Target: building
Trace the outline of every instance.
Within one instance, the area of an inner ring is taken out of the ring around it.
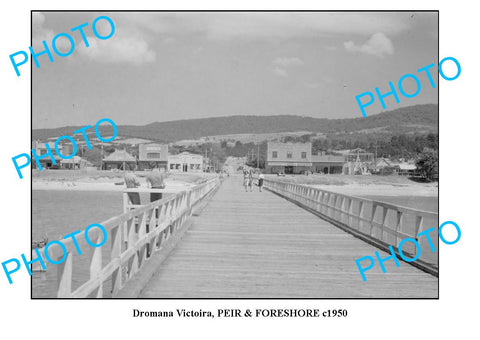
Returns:
[[[110,170],[114,169],[127,170],[135,170],[137,163],[136,159],[125,150],[115,150],[114,152],[102,160],[102,170]]]
[[[373,163],[371,167],[374,174],[385,175],[391,175],[395,173],[399,170],[399,167],[394,164],[390,159],[381,157],[383,158],[381,158],[377,159],[376,163]]]
[[[91,167],[92,165],[90,162],[78,156],[74,156],[73,158],[67,159],[63,159],[60,161],[60,165],[62,169],[83,169],[87,167]]]
[[[267,156],[266,173],[273,173],[299,174],[311,169],[312,165],[311,157],[311,143],[289,143],[269,142],[267,145]]]
[[[419,176],[416,165],[411,163],[410,163],[403,162],[398,164],[399,170],[397,170],[398,175],[412,177]]]
[[[370,163],[375,161],[375,157],[374,153],[368,152],[362,149],[358,148],[357,149],[349,150],[339,150],[334,152],[339,153],[345,156],[347,162],[363,162]]]
[[[345,163],[346,165],[346,160],[345,156],[341,155],[327,155],[322,154],[318,155],[312,155],[312,170],[314,173],[333,174],[342,174],[344,170],[343,170]]]
[[[53,164],[53,160],[52,160],[51,156],[46,156],[38,160],[42,168],[43,169],[59,169],[61,166],[62,157],[61,159],[56,153],[55,146],[54,142],[43,143],[35,141],[32,148],[34,149],[37,156],[41,156],[47,154],[48,151],[46,145],[47,144],[50,149],[56,164]],[[63,155],[64,153],[69,156],[69,153],[65,153],[61,144],[57,145],[59,152]],[[37,163],[32,154],[32,164],[31,162],[33,168],[37,168]]]
[[[168,170],[174,172],[203,172],[203,168],[204,164],[203,157],[202,155],[194,154],[187,152],[183,152],[176,155],[168,155]]]
[[[153,143],[149,144],[139,144],[139,156],[138,165],[140,170],[151,169],[156,168],[163,168],[167,171],[168,163],[168,145],[158,144]]]

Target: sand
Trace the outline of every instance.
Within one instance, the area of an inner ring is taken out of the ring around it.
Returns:
[[[344,185],[310,185],[313,187],[325,190],[352,196],[409,196],[432,197],[438,197],[438,186],[423,186],[415,185],[409,186],[407,185],[403,186],[383,184],[370,184],[366,185],[358,184],[348,184]]]
[[[39,171],[37,170],[33,172],[32,187],[33,190],[60,190],[83,191],[116,191],[123,192],[126,188],[125,184],[117,185],[115,183],[124,183],[124,173],[117,171],[89,171],[57,170]],[[211,174],[199,173],[174,173],[166,175],[168,176],[165,180],[166,188],[164,192],[171,193],[179,192],[193,186],[197,183],[215,176]],[[143,172],[139,171],[135,173],[143,189],[147,189],[146,175],[150,172]]]
[[[33,180],[32,185],[32,190],[59,190],[82,191],[116,191],[123,192],[126,188],[125,184],[116,186],[114,182],[104,181],[62,181],[40,180]],[[189,183],[170,180],[166,179],[165,182],[166,187],[164,192],[169,193],[174,193],[182,191],[195,185],[193,183]],[[140,189],[147,189],[147,185],[145,180],[140,180],[141,185]]]
[[[281,177],[268,175],[269,179],[295,183],[352,196],[408,196],[431,197],[438,197],[438,182],[426,183],[413,181],[403,176],[359,176],[337,175],[319,175],[301,176],[303,175]]]

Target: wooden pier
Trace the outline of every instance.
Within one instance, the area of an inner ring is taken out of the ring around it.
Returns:
[[[377,262],[374,268],[366,272],[367,282],[363,281],[354,260],[364,256],[374,256],[377,250],[383,259],[391,255],[381,250],[383,245],[390,244],[397,250],[398,241],[422,230],[425,219],[439,219],[436,214],[346,196],[273,180],[266,180],[267,189],[260,193],[255,185],[253,192],[245,192],[240,176],[232,176],[224,180],[214,179],[168,198],[140,207],[135,207],[103,223],[109,234],[111,242],[111,261],[102,264],[102,247],[96,248],[91,258],[90,279],[75,291],[71,286],[73,245],[65,242],[68,253],[67,261],[58,267],[58,297],[177,298],[438,298],[438,262],[430,258],[423,259],[424,268],[420,269],[400,260],[400,268],[391,260],[384,262],[387,272],[383,274]]]
[[[438,297],[438,278],[403,262],[397,268],[392,260],[386,262],[387,273],[382,273],[378,265],[366,273],[368,280],[363,282],[355,263],[359,257],[371,255],[378,250],[384,259],[388,254],[344,231],[300,207],[268,191],[258,192],[258,188],[254,186],[254,192],[244,192],[240,177],[234,177],[225,181],[200,215],[193,217],[192,224],[184,236],[141,291],[138,297],[143,298],[369,298],[411,298],[415,297],[434,298]]]

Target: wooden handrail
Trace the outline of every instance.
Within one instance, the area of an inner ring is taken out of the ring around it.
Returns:
[[[71,238],[59,240],[66,248],[67,252],[65,261],[57,266],[57,297],[68,298],[104,297],[105,281],[111,279],[111,288],[110,292],[113,296],[126,284],[154,253],[164,248],[170,238],[186,221],[192,214],[193,209],[220,186],[220,178],[214,178],[193,187],[157,201],[130,209],[123,213],[100,223],[107,232],[107,242],[102,246],[93,248],[90,260],[90,274],[89,279],[76,289],[72,291],[72,279],[75,269],[72,262],[74,256],[87,256],[89,247],[83,233],[76,234],[77,245]],[[65,255],[60,246],[53,246],[48,249],[48,257],[58,262]],[[94,228],[89,232],[88,237],[91,242],[98,244],[102,241],[103,234],[100,229]],[[110,251],[110,261],[103,266],[102,262],[102,254],[108,246]],[[40,248],[40,254],[45,260],[45,248]],[[81,249],[82,254],[78,254],[76,246]]]
[[[264,179],[265,188],[282,196],[310,210],[325,219],[368,242],[382,249],[391,245],[398,254],[398,245],[404,238],[411,238],[418,241],[417,235],[425,229],[426,223],[430,227],[438,227],[438,213],[405,207],[375,200],[341,194],[334,192],[299,184],[269,179]],[[429,271],[438,274],[438,257],[427,257],[423,254],[415,264]],[[402,249],[404,255],[413,258],[417,255],[417,249],[412,245],[408,250]],[[438,235],[437,229],[433,235]]]

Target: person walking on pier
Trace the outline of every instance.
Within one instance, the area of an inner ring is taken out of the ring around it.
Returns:
[[[254,191],[253,190],[253,170],[250,170],[248,174],[248,185],[250,189],[250,192]]]
[[[245,189],[246,193],[248,190],[248,185],[249,179],[249,175],[247,170],[244,170],[243,173],[243,185]]]
[[[259,192],[262,192],[262,189],[264,181],[264,177],[263,173],[260,173],[258,177],[258,182]]]

